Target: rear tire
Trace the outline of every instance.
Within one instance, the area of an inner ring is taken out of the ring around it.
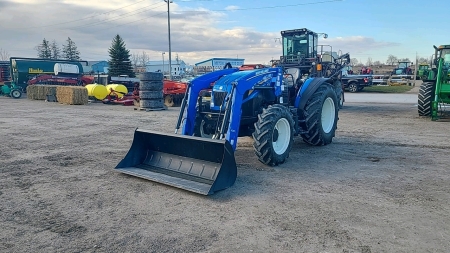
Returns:
[[[352,81],[349,85],[348,83],[348,90],[353,93],[356,93],[358,91],[358,87],[357,83],[353,82]]]
[[[139,98],[142,100],[147,100],[162,99],[163,97],[163,92],[161,91],[139,91]]]
[[[164,104],[168,107],[173,107],[175,104],[173,97],[171,95],[168,95],[164,96]]]
[[[434,93],[434,84],[432,83],[425,83],[420,86],[418,97],[418,112],[419,116],[431,116],[432,106],[433,97]]]
[[[163,80],[163,73],[159,72],[143,72],[145,73],[141,73],[139,76],[140,81],[158,81],[162,82]]]
[[[255,153],[261,162],[267,165],[273,166],[284,163],[289,156],[289,153],[292,147],[294,128],[293,130],[294,123],[292,115],[288,108],[277,104],[269,106],[267,109],[263,109],[262,113],[258,115],[258,121],[254,124],[255,128],[253,135],[254,142],[253,145]]]
[[[142,98],[139,102],[139,104],[140,108],[155,109],[160,109],[164,108],[164,104],[162,99],[150,100],[142,100]]]
[[[139,86],[139,90],[142,91],[162,91],[163,89],[163,82],[159,81],[141,81]]]
[[[17,99],[21,98],[22,94],[22,92],[18,89],[14,89],[10,92],[10,96],[15,99]]]
[[[324,83],[316,91],[307,102],[303,111],[303,115],[299,115],[299,119],[305,122],[300,122],[300,126],[306,133],[301,135],[304,141],[309,144],[318,146],[322,145],[326,145],[332,142],[333,137],[335,136],[335,132],[337,128],[338,112],[338,103],[335,92],[333,90],[330,86]]]

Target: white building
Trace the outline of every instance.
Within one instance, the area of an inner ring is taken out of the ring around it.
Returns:
[[[149,72],[162,72],[166,75],[170,74],[169,73],[169,61],[148,61],[146,64],[146,71]],[[186,73],[186,65],[184,61],[180,60],[173,60],[171,63],[172,70],[171,73],[173,78],[178,78],[182,76]]]
[[[233,68],[242,66],[244,63],[244,59],[232,58],[212,58],[195,64],[195,69],[197,73],[204,73],[211,72],[217,70],[223,69],[226,64],[230,63]]]

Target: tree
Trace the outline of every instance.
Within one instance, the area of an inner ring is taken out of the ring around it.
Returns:
[[[51,54],[51,58],[54,59],[59,59],[61,56],[61,51],[55,40],[54,39],[51,45],[50,44]]]
[[[1,48],[0,49],[0,61],[5,61],[9,60],[10,56],[9,53]]]
[[[66,45],[63,45],[62,55],[64,59],[71,60],[81,60],[80,55],[80,53],[77,48],[76,44],[72,41],[70,37],[68,37]]]
[[[356,66],[359,62],[356,58],[351,58],[350,61],[350,65],[352,66]]]
[[[137,71],[138,64],[140,60],[140,56],[137,54],[132,54],[131,57],[132,64],[135,74]]]
[[[386,64],[390,65],[394,65],[398,62],[398,58],[395,56],[391,54],[388,56],[387,62],[386,60]]]
[[[130,77],[135,77],[133,70],[132,64],[130,60],[130,52],[126,47],[125,43],[118,33],[112,41],[112,45],[109,49],[109,54],[110,58],[108,71],[111,76],[127,75]]]
[[[141,62],[140,62],[143,67],[145,67],[147,63],[150,59],[149,55],[148,55],[144,50],[140,56],[140,58]]]
[[[44,38],[41,44],[37,45],[35,49],[37,50],[38,54],[38,58],[50,59],[52,56],[51,48],[50,45],[49,41]]]
[[[370,57],[367,59],[366,66],[372,66],[373,65],[373,61],[371,57]]]
[[[428,64],[430,63],[429,59],[422,57],[418,57],[417,60],[418,64]]]
[[[378,61],[374,61],[373,64],[375,66],[379,66],[383,65],[383,63],[377,60]]]

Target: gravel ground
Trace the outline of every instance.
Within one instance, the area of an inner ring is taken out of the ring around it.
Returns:
[[[417,116],[417,107],[412,103],[346,103],[339,116],[338,130],[333,143],[323,147],[312,147],[297,139],[287,163],[277,167],[267,167],[258,162],[253,153],[251,138],[240,138],[236,156],[238,167],[238,177],[234,186],[211,196],[203,196],[119,173],[113,169],[129,150],[136,127],[172,133],[178,112],[177,108],[156,112],[135,111],[130,107],[96,104],[76,106],[0,97],[0,103],[3,113],[0,119],[1,132],[0,169],[0,252],[365,252],[446,252],[450,247],[450,175],[449,122],[433,122]]]

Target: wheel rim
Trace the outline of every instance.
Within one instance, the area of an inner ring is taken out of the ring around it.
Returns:
[[[329,133],[332,129],[334,125],[335,117],[335,105],[333,100],[331,97],[327,97],[323,104],[322,108],[321,121],[322,128],[325,133]]]
[[[21,94],[20,93],[18,90],[14,90],[12,93],[13,97],[16,98],[20,97]]]
[[[173,100],[172,96],[168,95],[167,97],[166,95],[165,101],[165,105],[170,107],[173,106],[174,103]]]
[[[287,149],[289,146],[291,136],[290,125],[287,119],[283,118],[280,118],[275,125],[273,132],[272,145],[275,153],[279,155],[283,154]]]
[[[349,90],[352,92],[356,92],[357,88],[356,85],[352,84],[349,86]]]

